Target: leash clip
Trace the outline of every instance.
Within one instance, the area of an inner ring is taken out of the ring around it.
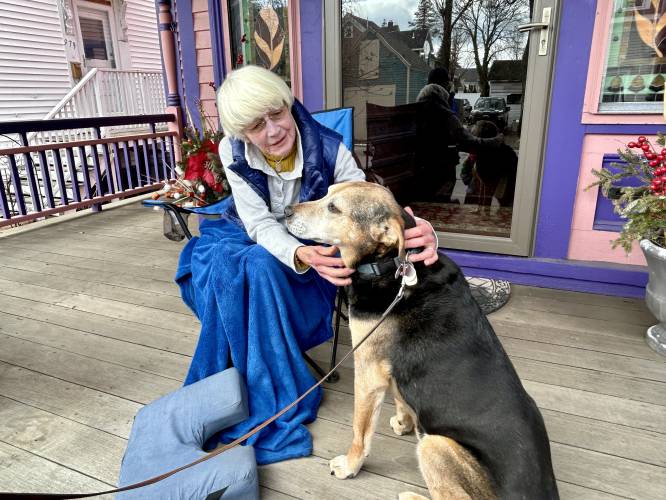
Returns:
[[[417,284],[418,280],[416,271],[414,265],[408,260],[404,260],[406,261],[402,261],[396,271],[395,278],[402,276],[401,286],[405,286],[413,286]]]

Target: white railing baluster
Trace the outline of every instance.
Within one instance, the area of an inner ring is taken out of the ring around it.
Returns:
[[[158,114],[163,112],[166,107],[162,73],[153,71],[104,69],[92,68],[43,119],[96,117],[100,116],[122,116],[144,114]],[[94,134],[89,130],[64,130],[47,133],[33,133],[28,136],[28,144],[40,144],[92,139]],[[142,129],[142,125],[127,125],[121,129]]]

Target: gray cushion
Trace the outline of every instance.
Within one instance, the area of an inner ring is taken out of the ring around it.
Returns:
[[[165,396],[142,408],[136,416],[121,467],[119,482],[121,486],[141,481],[194,461],[207,453],[202,450],[205,441],[213,434],[247,418],[248,414],[246,389],[243,380],[235,368],[229,368]],[[227,489],[223,496],[224,500],[239,499],[259,499],[259,490],[254,449],[250,446],[238,446],[191,468],[180,472],[154,485],[118,494],[116,498],[121,500],[148,499],[216,499],[218,495],[212,493]]]

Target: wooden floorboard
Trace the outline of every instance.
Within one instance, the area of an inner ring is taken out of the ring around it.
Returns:
[[[185,242],[172,242],[162,238],[162,213],[142,208],[138,203],[0,238],[0,490],[81,491],[104,489],[115,483],[134,415],[143,405],[181,386],[200,326],[181,300],[173,280],[179,252]],[[549,432],[558,485],[563,499],[609,500],[621,498],[660,499],[666,489],[666,359],[649,350],[644,341],[645,328],[655,322],[641,300],[519,286],[512,286],[511,301],[489,317],[525,386],[540,407]],[[390,397],[383,403],[373,450],[358,478],[341,482],[328,474],[328,459],[345,452],[350,440],[353,397],[353,364],[347,361],[340,370],[341,380],[336,384],[327,384],[318,419],[309,427],[314,437],[314,456],[260,467],[262,499],[386,499],[408,490],[427,495],[416,464],[414,435],[396,436],[387,422],[395,407]],[[327,365],[330,343],[314,348],[312,356]],[[340,355],[348,351],[349,335],[343,327]]]

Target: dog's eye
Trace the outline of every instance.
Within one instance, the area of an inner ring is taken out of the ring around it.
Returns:
[[[341,212],[335,205],[332,201],[328,205],[328,211],[332,213],[336,213],[336,214]]]

